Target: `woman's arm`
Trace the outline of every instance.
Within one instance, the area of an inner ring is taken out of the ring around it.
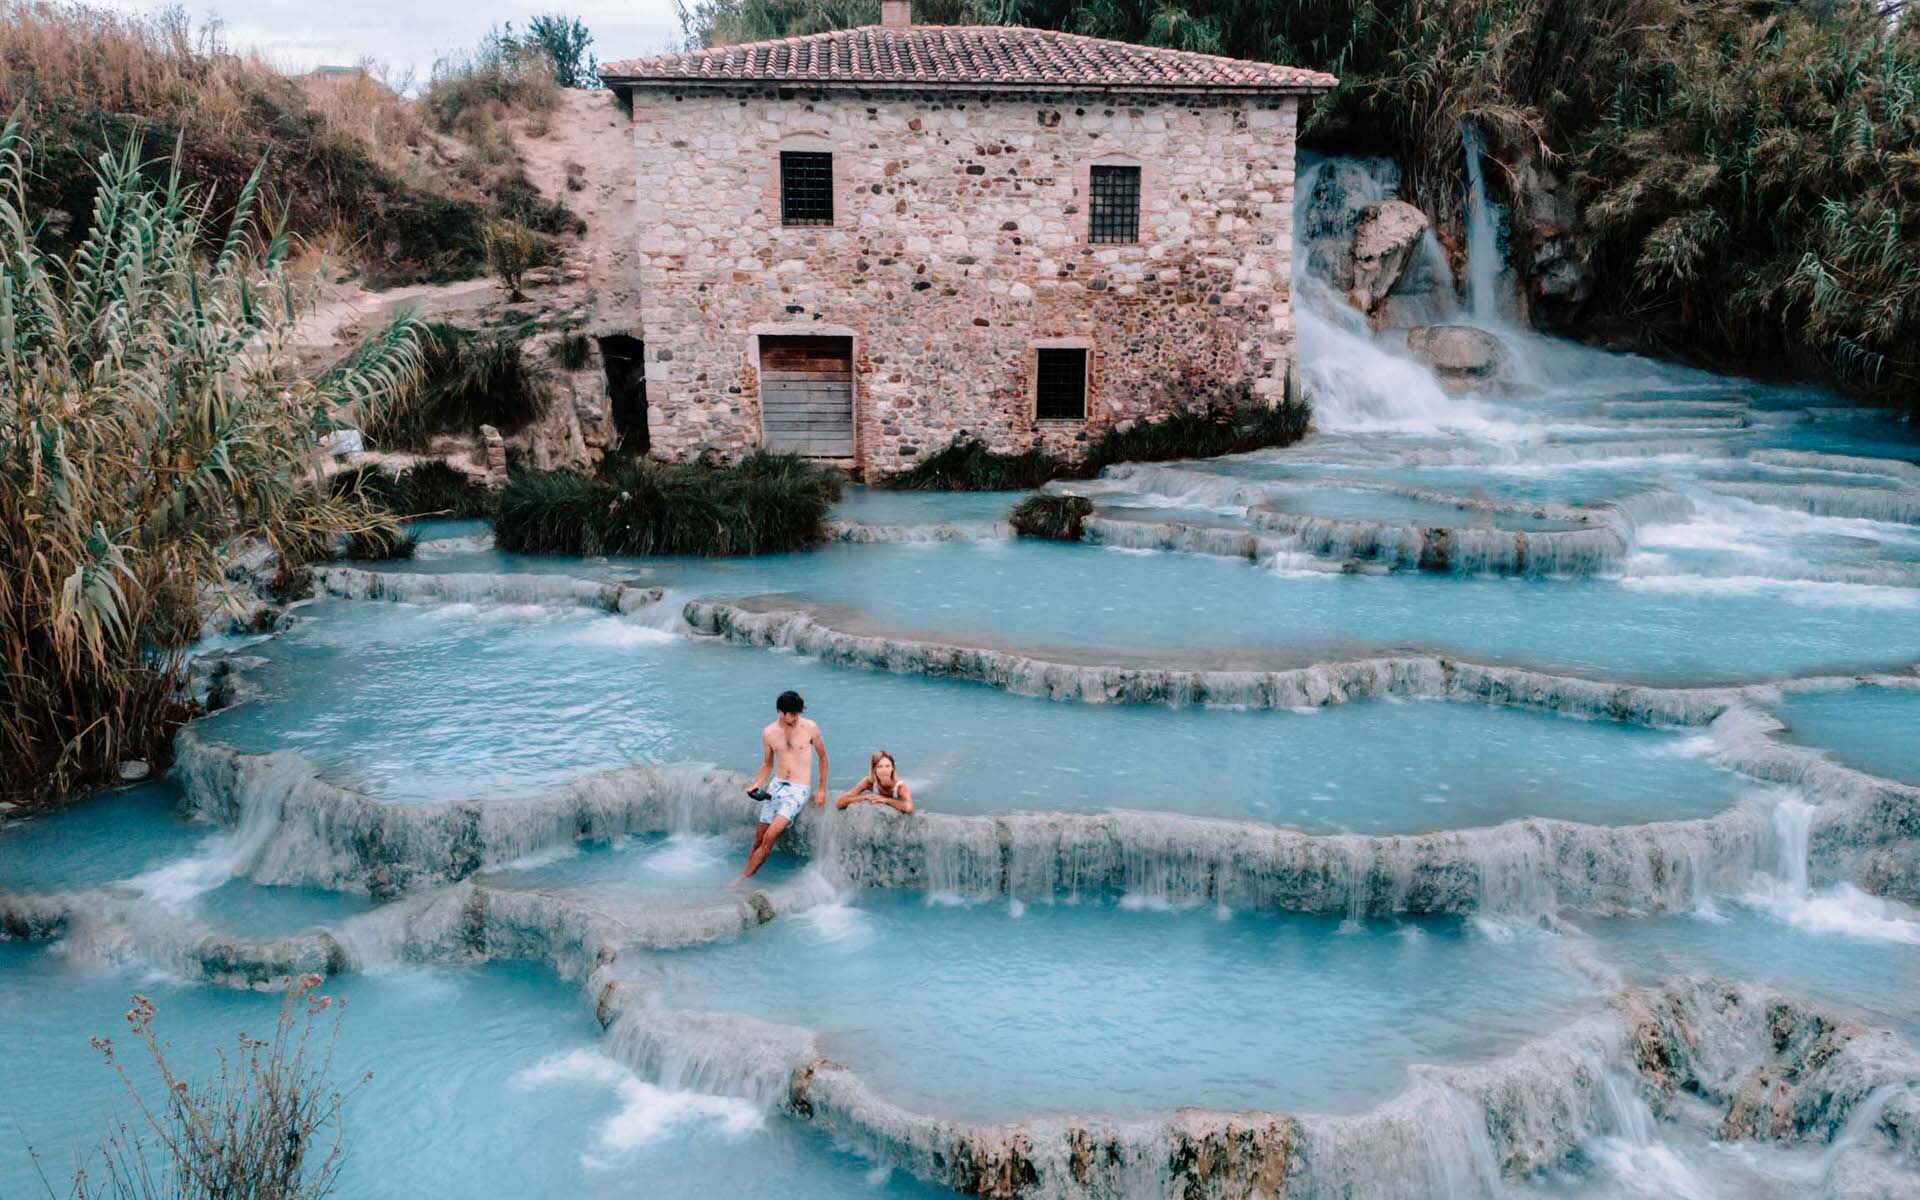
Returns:
[[[876,802],[884,804],[903,814],[911,814],[914,810],[914,805],[908,785],[903,781],[897,784],[895,797],[887,797],[876,793],[873,798]]]
[[[870,776],[861,780],[837,798],[835,807],[842,810],[861,800],[871,784]]]
[[[815,801],[816,807],[824,807],[828,789],[829,767],[828,755],[820,729],[816,724],[812,741],[813,748],[818,758],[819,774],[819,783]]]

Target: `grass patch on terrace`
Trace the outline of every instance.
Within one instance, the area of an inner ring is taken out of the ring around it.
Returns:
[[[493,517],[496,509],[496,494],[463,472],[441,461],[426,461],[399,473],[372,466],[343,471],[332,478],[331,489],[336,497],[358,496],[371,508],[400,518],[437,517],[468,519]]]
[[[500,549],[521,553],[618,556],[683,555],[707,557],[762,554],[800,549],[820,542],[829,507],[840,497],[843,480],[838,472],[794,456],[758,452],[731,466],[712,462],[668,464],[641,459],[622,459],[596,478],[569,471],[515,473],[500,496],[494,532]]]
[[[1082,539],[1084,520],[1093,513],[1093,504],[1088,498],[1074,495],[1038,493],[1024,498],[1010,511],[1008,521],[1019,536],[1064,541],[1078,541]]]
[[[903,490],[987,491],[1038,487],[1051,480],[1093,478],[1108,466],[1128,462],[1154,462],[1207,457],[1291,445],[1307,433],[1311,417],[1310,405],[1292,398],[1270,408],[1242,392],[1204,405],[1179,409],[1165,418],[1103,433],[1079,459],[1066,459],[1035,448],[1013,454],[994,450],[972,435],[963,434],[911,470],[882,480],[881,486]]]

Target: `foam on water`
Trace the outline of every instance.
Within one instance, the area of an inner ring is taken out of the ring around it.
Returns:
[[[589,1169],[610,1169],[624,1166],[621,1160],[635,1150],[673,1136],[683,1137],[708,1130],[735,1142],[746,1142],[745,1135],[765,1129],[767,1114],[759,1107],[741,1099],[667,1090],[643,1081],[630,1069],[596,1049],[577,1049],[552,1055],[514,1075],[510,1085],[532,1091],[554,1090],[560,1085],[590,1084],[614,1090],[622,1106],[599,1125],[594,1149],[582,1153],[581,1164]]]
[[[1774,821],[1780,857],[1776,875],[1759,881],[1761,886],[1745,899],[1789,924],[1818,933],[1835,933],[1862,940],[1920,945],[1920,911],[1864,892],[1848,882],[1817,890],[1809,884],[1809,845],[1815,810],[1811,804],[1788,798],[1774,808]]]

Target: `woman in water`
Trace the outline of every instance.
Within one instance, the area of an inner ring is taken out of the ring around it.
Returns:
[[[890,752],[882,750],[872,755],[869,774],[836,800],[837,809],[843,810],[857,803],[870,802],[887,806],[903,814],[910,814],[915,810],[909,786],[898,778],[896,762]]]

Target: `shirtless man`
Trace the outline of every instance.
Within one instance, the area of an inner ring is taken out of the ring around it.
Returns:
[[[747,793],[757,793],[772,774],[772,786],[760,803],[758,827],[742,880],[755,874],[811,796],[817,808],[825,803],[828,774],[828,756],[818,724],[802,716],[804,701],[798,693],[787,690],[776,699],[777,719],[762,730],[763,762]],[[817,791],[810,790],[811,765],[810,752],[819,758],[819,782]]]

